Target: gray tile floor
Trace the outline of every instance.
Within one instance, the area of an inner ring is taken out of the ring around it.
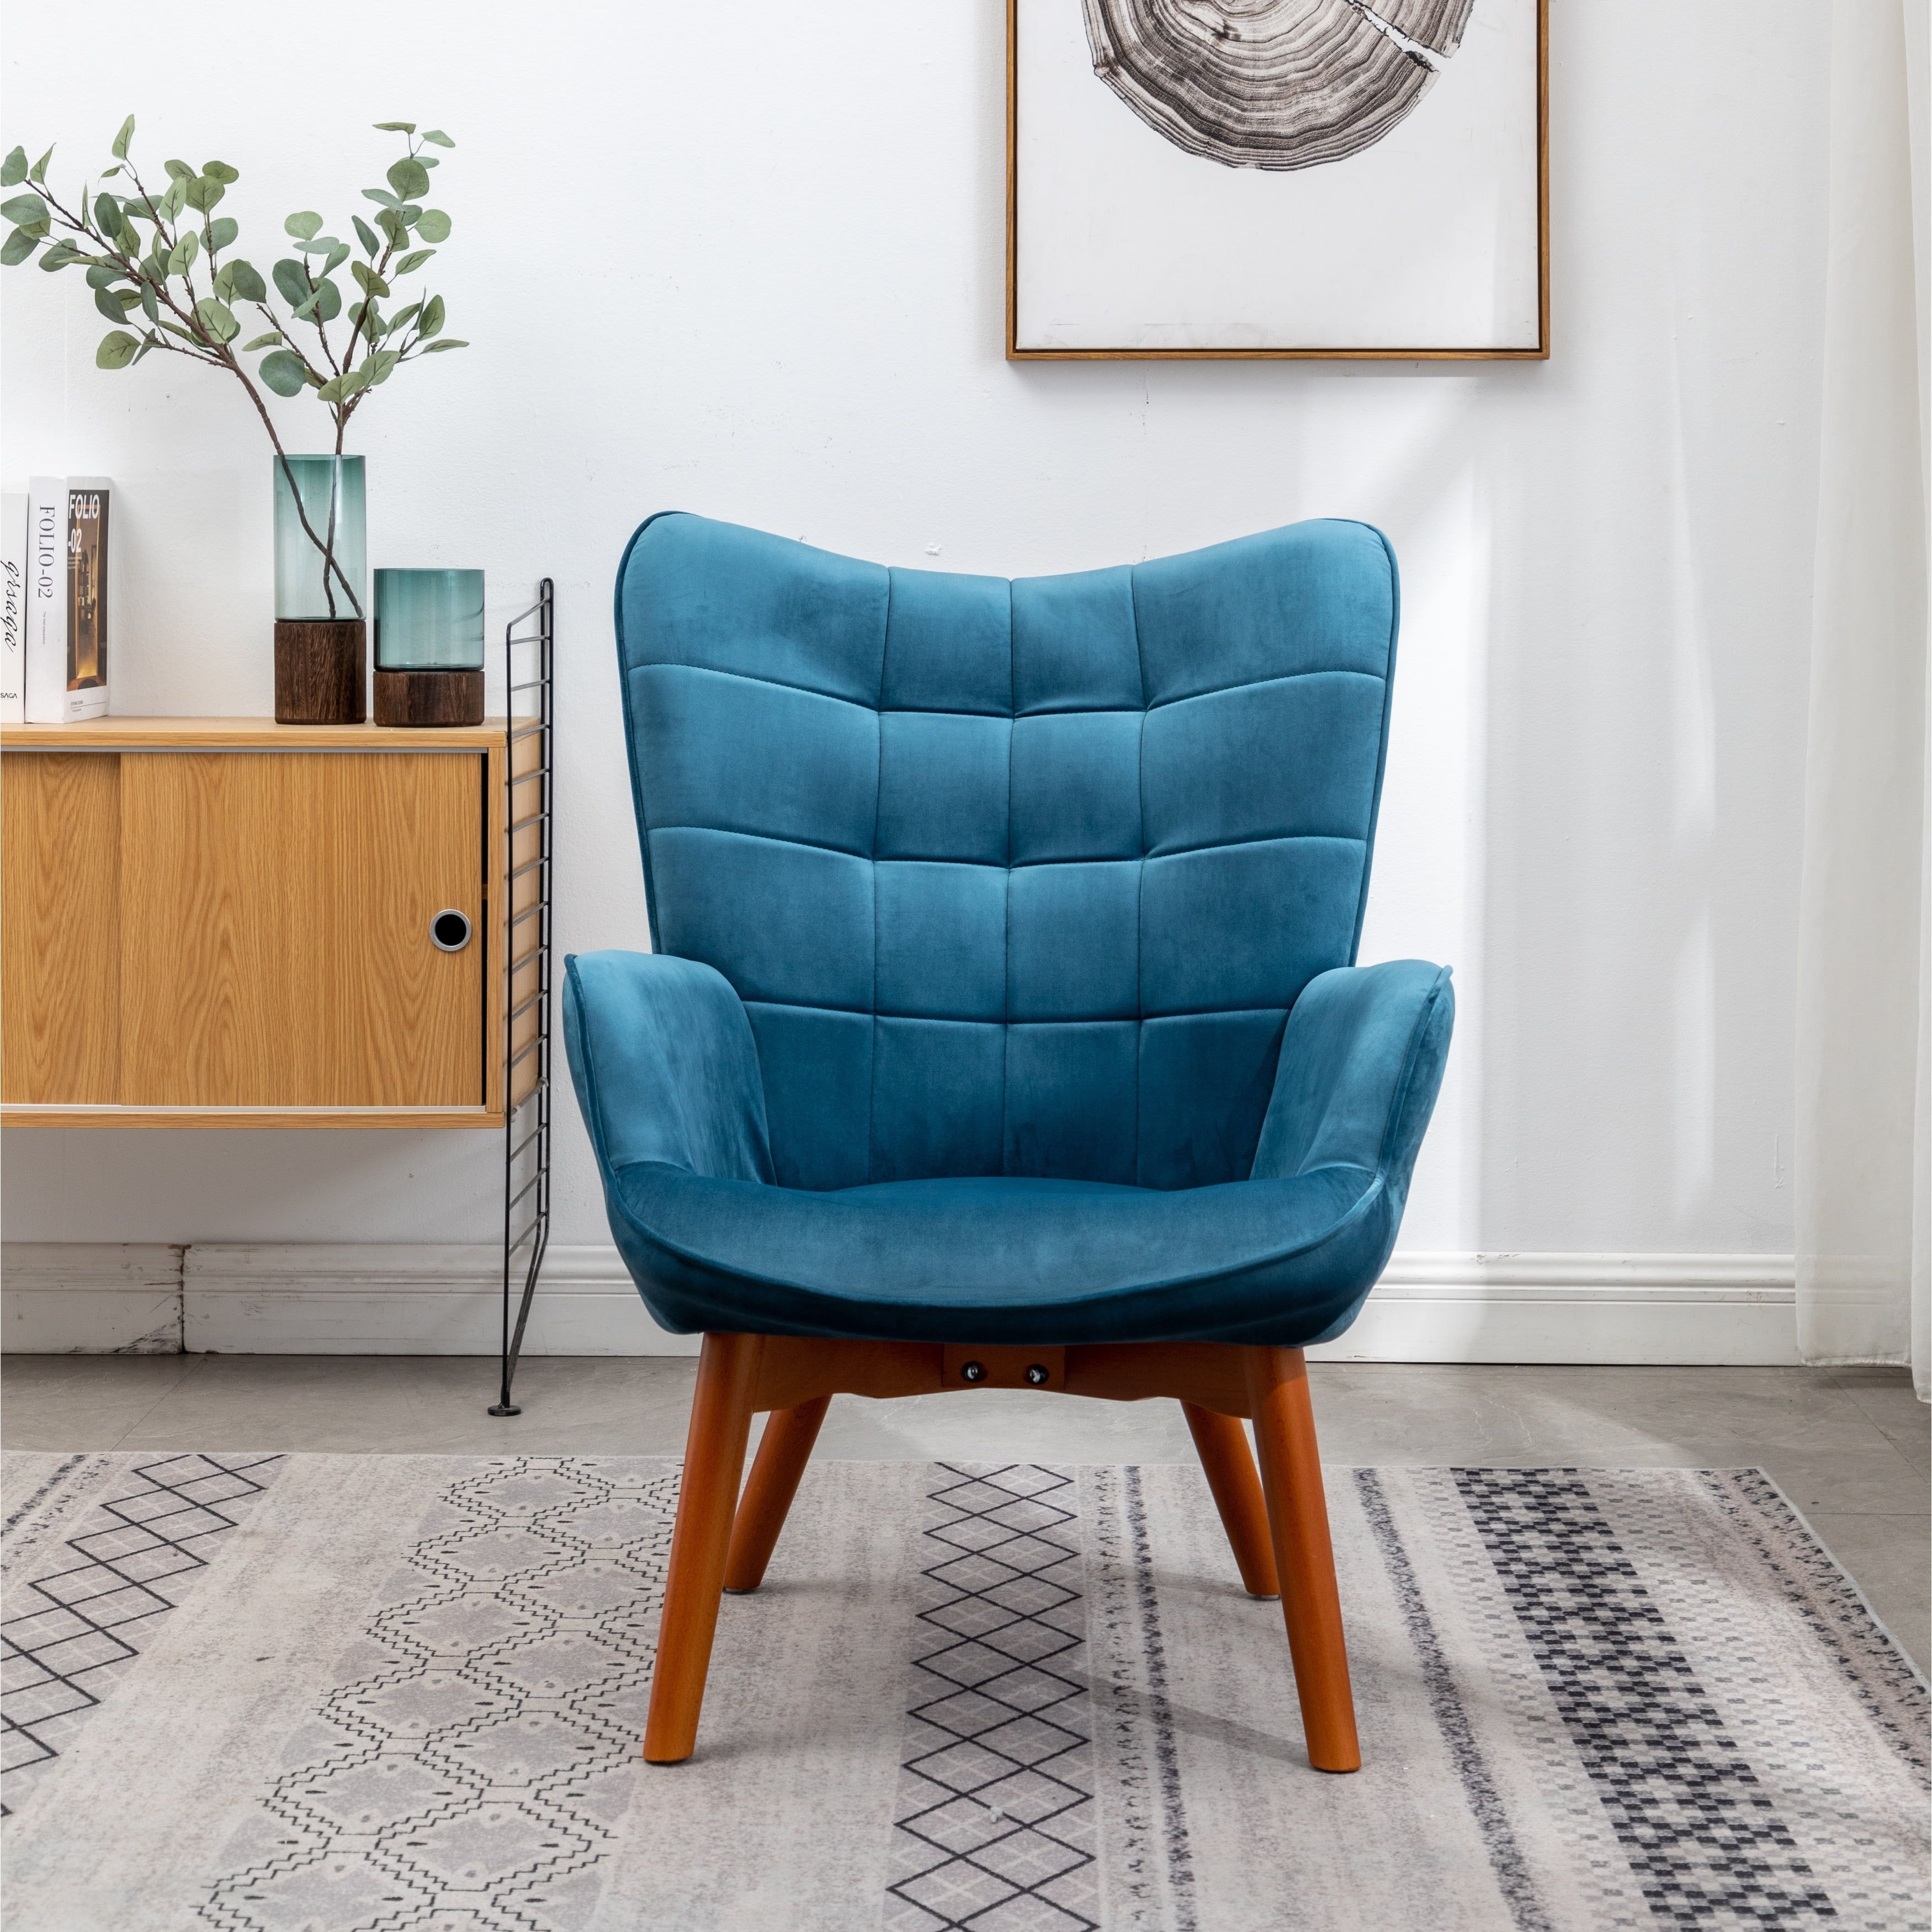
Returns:
[[[1932,1528],[1928,1526],[1932,1452],[1928,1414],[1903,1370],[1323,1364],[1311,1371],[1324,1460],[1340,1464],[1762,1467],[1783,1488],[1923,1669],[1932,1653]],[[680,1453],[695,1364],[686,1358],[530,1358],[519,1372],[520,1418],[490,1418],[494,1364],[471,1358],[194,1356],[141,1357],[14,1356],[0,1364],[0,1442],[10,1449],[252,1449],[431,1453]],[[844,1396],[835,1401],[818,1453],[845,1460],[1020,1458],[1044,1461],[1181,1462],[1193,1454],[1178,1406],[1168,1402],[1122,1405],[988,1390],[876,1403]]]

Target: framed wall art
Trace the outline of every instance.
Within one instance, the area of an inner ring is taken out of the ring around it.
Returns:
[[[1548,355],[1546,0],[1008,0],[1007,353],[1011,358],[1540,358]]]

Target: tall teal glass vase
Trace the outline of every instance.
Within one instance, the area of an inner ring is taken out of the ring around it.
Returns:
[[[311,724],[361,724],[367,716],[366,505],[363,458],[325,454],[278,456],[273,459],[275,561],[274,716],[278,722]]]

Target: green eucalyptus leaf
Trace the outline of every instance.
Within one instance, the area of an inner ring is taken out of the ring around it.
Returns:
[[[445,338],[427,344],[424,352],[435,352],[470,346],[468,341],[459,339]]]
[[[185,184],[178,178],[172,182],[158,206],[158,212],[168,222],[172,223],[178,217],[185,203]]]
[[[0,163],[0,187],[15,187],[26,178],[28,165],[23,147],[16,145]]]
[[[202,175],[224,184],[231,184],[239,178],[239,171],[224,162],[213,160],[205,164],[202,170]]]
[[[80,205],[80,225],[84,229],[90,227],[90,201],[88,188],[84,183],[82,188]]]
[[[301,244],[301,252],[304,255],[326,254],[343,246],[338,238],[327,234],[317,234]]]
[[[379,204],[387,209],[397,209],[403,206],[401,200],[383,190],[366,189],[362,191],[364,197]]]
[[[225,301],[232,298],[232,278],[229,267],[224,265],[216,271],[212,278],[212,288],[215,296]]]
[[[183,192],[188,204],[196,209],[205,212],[213,208],[225,195],[225,188],[220,182],[204,176],[196,176],[183,184]]]
[[[426,169],[433,169],[440,165],[440,158],[433,155],[419,153],[415,158],[420,166]]]
[[[442,329],[445,320],[445,306],[443,299],[440,295],[430,297],[423,308],[418,326],[419,332],[424,339],[435,336]]]
[[[38,244],[38,238],[17,226],[0,245],[0,266],[10,266],[18,265],[30,257]]]
[[[217,341],[226,344],[239,333],[239,326],[229,307],[219,298],[212,296],[202,298],[196,305],[195,313],[204,330]]]
[[[149,332],[143,339],[140,350],[130,366],[134,366],[158,345],[158,338],[152,332]]]
[[[312,288],[302,263],[292,258],[284,258],[274,263],[271,272],[275,286],[284,298],[291,304],[300,304],[308,300]]]
[[[122,171],[122,165],[117,163],[102,171],[102,178],[106,179],[118,175]]]
[[[394,210],[386,208],[378,212],[376,224],[394,248],[406,248],[409,240],[409,231],[399,212]]]
[[[414,224],[418,235],[422,241],[439,244],[447,239],[451,230],[451,220],[448,215],[440,209],[425,208]]]
[[[352,222],[359,242],[368,255],[373,260],[381,252],[381,242],[375,232],[359,215],[352,215]]]
[[[387,296],[390,292],[389,284],[380,276],[358,260],[351,264],[352,276],[367,296]]]
[[[344,401],[369,386],[369,378],[360,370],[347,370],[322,384],[316,391],[319,398],[332,404]]]
[[[88,258],[64,243],[56,243],[46,249],[41,256],[39,265],[44,271],[55,272]]]
[[[422,139],[424,141],[446,148],[453,148],[456,145],[453,140],[441,130],[433,129],[423,131]]]
[[[372,124],[378,131],[399,131],[407,134],[414,133],[416,124],[398,122]]]
[[[340,286],[326,278],[316,282],[312,292],[293,311],[295,318],[323,324],[336,319],[342,308]]]
[[[302,358],[285,348],[265,356],[256,371],[262,382],[273,392],[284,398],[295,396],[304,388],[308,374]]]
[[[398,260],[394,266],[392,273],[399,278],[416,272],[436,254],[436,250],[431,248],[413,250]]]
[[[116,160],[125,160],[136,124],[135,117],[130,114],[124,122],[112,146],[112,152]]]
[[[98,290],[106,287],[122,278],[124,272],[118,266],[112,262],[90,267],[85,278],[88,286]]]
[[[411,304],[390,319],[386,333],[394,333],[404,328],[420,311],[421,305],[420,302]]]
[[[268,291],[259,272],[246,259],[237,257],[227,265],[224,272],[229,278],[234,298],[251,303],[260,303],[266,301]]]
[[[144,314],[150,322],[158,322],[160,320],[158,299],[153,289],[144,284],[137,292]]]
[[[428,171],[415,158],[405,158],[394,164],[386,170],[386,178],[395,193],[406,200],[421,196],[427,191],[429,184]]]
[[[46,170],[54,150],[51,146],[28,170],[28,180],[32,184],[44,184]]]
[[[165,317],[160,317],[158,324],[160,328],[198,348],[202,346],[197,338],[188,331]]]
[[[97,367],[106,370],[116,370],[127,367],[133,361],[140,347],[140,339],[124,331],[116,329],[104,338],[98,348],[95,359]]]
[[[94,292],[94,302],[98,310],[109,320],[118,324],[125,320],[125,310],[116,297],[106,289],[97,287]],[[128,291],[130,300],[134,299],[133,291]]]
[[[176,159],[170,159],[165,162],[164,166],[167,174],[174,180],[186,182],[195,179],[197,171],[184,161]]]
[[[231,218],[218,218],[209,224],[208,244],[211,250],[217,250],[231,246],[238,236],[238,224]]]
[[[318,212],[304,211],[292,214],[286,219],[284,225],[285,232],[298,241],[305,242],[318,233],[323,226],[323,218]]]
[[[336,241],[331,246],[321,272],[325,275],[332,273],[349,258],[350,251],[347,245]]]
[[[118,237],[122,226],[122,209],[111,192],[102,191],[95,197],[93,205],[94,223],[99,231],[110,239]]]
[[[285,339],[278,330],[272,330],[251,340],[243,346],[242,352],[251,352],[282,344]]]
[[[48,220],[48,211],[46,205],[38,195],[29,193],[14,196],[0,206],[0,219],[17,224],[33,224]]]
[[[182,234],[168,255],[168,272],[172,276],[185,274],[196,261],[200,249],[200,237],[195,231],[190,228]]]
[[[386,350],[376,350],[370,355],[362,366],[371,387],[380,384],[387,379],[400,359],[398,352]]]

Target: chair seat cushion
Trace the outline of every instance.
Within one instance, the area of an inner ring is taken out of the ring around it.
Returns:
[[[608,1196],[620,1249],[662,1320],[678,1333],[710,1329],[808,1336],[966,1342],[1193,1340],[1301,1346],[1345,1328],[1385,1264],[1400,1215],[1382,1179],[1357,1166],[1331,1165],[1289,1178],[1168,1191],[1087,1181],[998,1177],[912,1180],[817,1192],[701,1175],[654,1161],[618,1168]]]

